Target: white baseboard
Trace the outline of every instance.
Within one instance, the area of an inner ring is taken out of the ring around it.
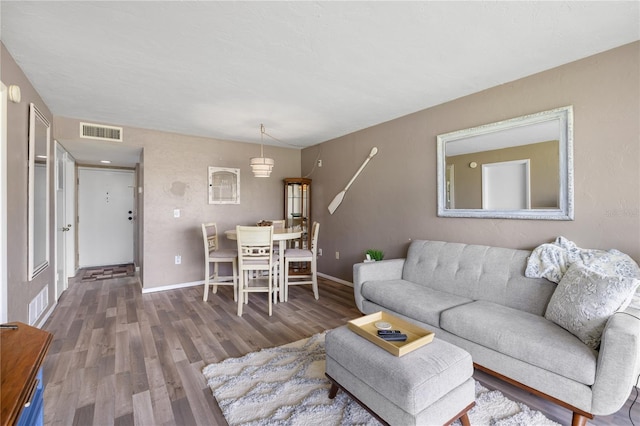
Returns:
[[[328,279],[347,286],[352,287],[353,287],[353,283],[342,279],[338,278],[322,273],[318,272],[318,276]]]
[[[142,294],[148,293],[164,291],[172,290],[195,286],[204,284],[203,280],[199,281],[174,284],[165,286],[148,288],[142,288]]]
[[[205,284],[203,280],[191,282],[174,284],[165,286],[158,287],[146,288],[142,287],[142,292],[143,294],[155,292],[166,291],[189,287],[196,286]],[[318,276],[328,279],[347,286],[353,287],[353,283],[348,281],[325,274],[318,272]]]

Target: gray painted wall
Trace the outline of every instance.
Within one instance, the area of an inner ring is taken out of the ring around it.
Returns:
[[[366,248],[382,249],[388,258],[404,257],[410,239],[431,239],[529,249],[563,235],[585,248],[618,249],[640,261],[640,100],[640,41],[406,116],[305,149],[302,156],[302,174],[310,172],[319,154],[324,166],[313,170],[313,217],[322,224],[318,246],[324,250],[318,268],[328,275],[351,281],[353,264],[362,260]],[[575,221],[563,221],[445,218],[437,218],[436,171],[436,135],[546,110],[567,105],[574,106]],[[380,150],[348,192],[342,204],[332,216],[326,207],[348,181],[374,146]],[[335,259],[335,251],[340,251],[340,260]]]
[[[465,242],[529,249],[562,235],[583,247],[620,249],[640,261],[640,141],[640,82],[640,42],[635,43],[424,110],[300,151],[284,148],[266,148],[277,164],[270,179],[253,179],[247,162],[260,151],[258,145],[187,136],[134,128],[125,128],[125,143],[143,148],[143,161],[137,169],[143,192],[139,197],[138,254],[146,290],[201,280],[204,271],[200,222],[216,220],[222,230],[282,215],[283,203],[282,178],[312,174],[314,219],[322,223],[319,245],[323,250],[318,269],[326,274],[350,281],[352,264],[361,261],[366,248],[384,249],[387,258],[404,256],[409,239],[416,238]],[[575,222],[440,218],[436,217],[436,135],[572,104],[574,108]],[[53,265],[32,282],[26,280],[27,154],[28,103],[33,101],[53,123],[53,135],[62,142],[77,137],[79,119],[54,117],[6,50],[2,45],[1,67],[3,83],[21,85],[23,101],[19,104],[8,103],[8,242],[9,320],[27,322],[27,303],[47,284],[52,302],[54,291]],[[241,204],[237,206],[208,205],[206,170],[209,165],[241,168]],[[362,163],[374,145],[380,150],[353,185],[335,214],[331,217],[326,208]],[[182,254],[182,265],[173,265],[174,254]],[[53,245],[54,222],[51,217],[51,254],[55,253]],[[173,219],[174,208],[182,209],[182,218]],[[323,168],[314,167],[317,158],[323,159]],[[224,246],[233,247],[233,242],[222,240]]]
[[[216,221],[220,232],[234,228],[238,224],[254,224],[259,220],[283,217],[284,205],[283,178],[299,176],[301,152],[296,149],[273,147],[265,147],[265,154],[275,159],[275,166],[270,178],[254,178],[249,166],[249,159],[260,154],[260,145],[204,138],[130,127],[125,127],[123,133],[124,145],[143,148],[143,154],[138,169],[138,178],[143,190],[138,196],[138,246],[140,250],[137,260],[145,290],[200,281],[204,278],[204,255],[200,223]],[[208,205],[208,166],[240,168],[241,203],[237,205]],[[61,143],[78,138],[79,119],[56,116],[56,139]],[[223,247],[235,247],[235,241],[227,240],[223,237],[219,240]],[[180,265],[174,265],[174,255],[180,255],[183,261]],[[174,209],[181,209],[181,218],[173,218]]]
[[[28,199],[28,150],[29,104],[33,103],[48,120],[53,124],[53,116],[44,102],[4,46],[0,44],[1,81],[7,86],[14,84],[21,88],[21,103],[8,102],[7,107],[7,244],[8,317],[9,321],[20,321],[28,324],[28,303],[47,285],[49,289],[49,304],[42,315],[45,315],[53,307],[55,298],[55,267],[54,258],[55,254],[54,237],[55,230],[54,215],[54,191],[50,190],[50,207],[52,214],[50,218],[50,231],[49,266],[32,281],[28,281],[27,261],[28,255],[27,237]],[[50,182],[52,182],[55,165],[52,160],[50,164]],[[54,154],[55,148],[52,135],[50,142],[50,152]]]

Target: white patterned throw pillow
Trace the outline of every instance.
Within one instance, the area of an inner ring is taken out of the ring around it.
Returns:
[[[597,349],[600,344],[602,332],[609,317],[628,303],[633,294],[640,284],[640,280],[631,277],[603,274],[599,268],[594,269],[586,266],[579,261],[571,265],[563,276],[550,300],[544,317],[564,328],[576,336],[588,346],[593,349]]]

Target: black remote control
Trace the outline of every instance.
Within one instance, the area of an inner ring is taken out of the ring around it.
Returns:
[[[397,334],[396,333],[392,334],[380,335],[379,337],[385,340],[386,341],[406,341],[407,339],[407,335],[405,334]]]
[[[378,330],[377,333],[379,335],[386,335],[395,334],[399,334],[401,333],[400,330]]]

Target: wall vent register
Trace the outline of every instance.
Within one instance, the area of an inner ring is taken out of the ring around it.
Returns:
[[[122,142],[123,128],[119,127],[109,126],[96,124],[86,123],[80,122],[80,137],[84,138],[100,140]]]

